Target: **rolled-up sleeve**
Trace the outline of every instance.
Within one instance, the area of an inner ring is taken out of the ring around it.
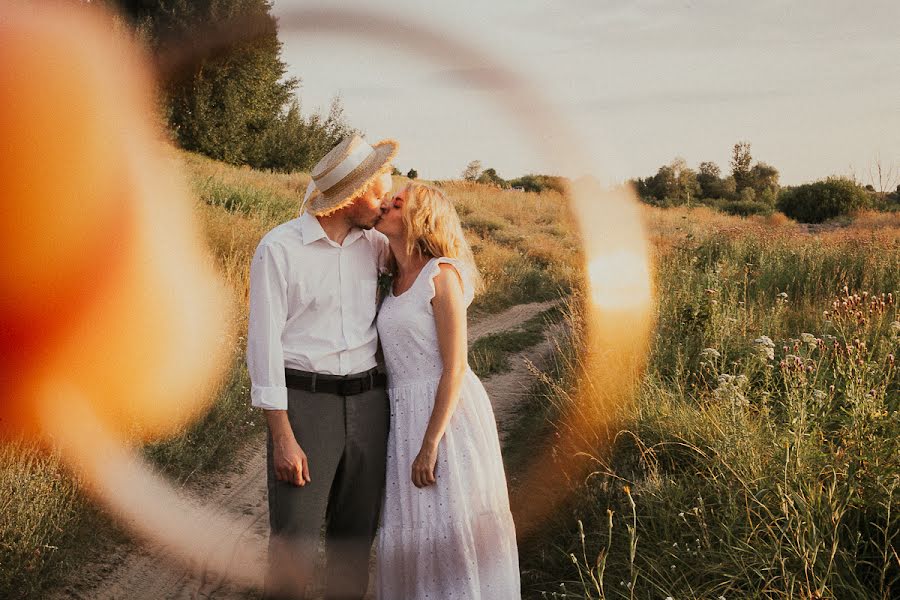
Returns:
[[[247,361],[251,384],[251,403],[255,407],[271,410],[287,410],[287,389],[285,384],[284,359],[282,336],[287,316],[287,283],[284,275],[285,271],[284,257],[279,247],[262,242],[258,247],[251,262],[250,275],[249,320],[247,344]]]

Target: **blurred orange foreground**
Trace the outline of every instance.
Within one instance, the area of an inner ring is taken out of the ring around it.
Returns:
[[[110,16],[79,3],[41,7],[0,7],[0,228],[0,342],[3,352],[0,395],[0,433],[22,432],[37,438],[73,424],[73,390],[101,425],[117,435],[145,440],[173,433],[201,411],[207,399],[197,387],[217,374],[224,361],[223,323],[227,314],[225,297],[198,240],[189,197],[166,156],[154,119],[153,90],[143,58],[128,40],[113,35]]]
[[[204,253],[191,212],[191,201],[158,133],[147,65],[131,42],[114,34],[111,17],[82,3],[0,8],[0,248],[0,344],[3,350],[0,379],[0,435],[19,435],[56,448],[103,507],[139,537],[157,543],[161,553],[248,585],[262,585],[261,547],[246,543],[230,518],[203,509],[156,474],[128,446],[177,432],[206,406],[211,388],[227,361],[229,311],[225,291],[214,276],[211,261]]]

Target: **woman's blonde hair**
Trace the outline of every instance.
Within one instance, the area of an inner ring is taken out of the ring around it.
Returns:
[[[417,254],[428,257],[445,257],[459,260],[468,273],[460,275],[468,275],[467,285],[472,285],[475,292],[481,288],[481,279],[477,269],[471,249],[464,236],[459,217],[452,202],[439,190],[431,186],[416,182],[412,182],[407,185],[406,199],[400,212],[406,233],[406,250],[411,255]],[[397,265],[392,256],[388,264],[392,273],[396,274]]]

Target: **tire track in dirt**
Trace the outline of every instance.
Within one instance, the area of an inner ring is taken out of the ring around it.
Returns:
[[[123,600],[200,599],[233,600],[259,597],[256,593],[247,591],[206,573],[202,565],[188,567],[170,562],[161,556],[159,549],[151,545],[137,545],[125,543],[116,548],[107,559],[89,564],[66,586],[50,596],[51,600]],[[263,544],[268,536],[268,510],[266,498],[265,434],[251,438],[238,453],[229,472],[210,475],[189,486],[193,496],[207,499],[206,505],[231,516],[248,543]],[[502,443],[506,435],[506,425],[512,422],[518,401],[531,387],[533,377],[528,367],[529,361],[540,368],[556,348],[549,330],[543,342],[510,357],[511,371],[482,380],[492,401]],[[517,305],[498,314],[486,316],[470,324],[468,329],[470,345],[483,336],[512,329],[555,305],[556,301]],[[264,562],[266,556],[260,555],[257,560]]]

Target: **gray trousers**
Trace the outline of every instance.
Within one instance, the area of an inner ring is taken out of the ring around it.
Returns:
[[[272,439],[269,433],[267,448],[269,517],[270,521],[269,568],[266,598],[303,598],[306,587],[312,580],[322,525],[326,524],[326,598],[361,599],[367,590],[370,550],[378,524],[385,478],[386,452],[390,415],[388,397],[383,387],[355,395],[345,396],[288,389],[288,417],[295,436],[308,458],[311,482],[302,487],[275,479]]]

